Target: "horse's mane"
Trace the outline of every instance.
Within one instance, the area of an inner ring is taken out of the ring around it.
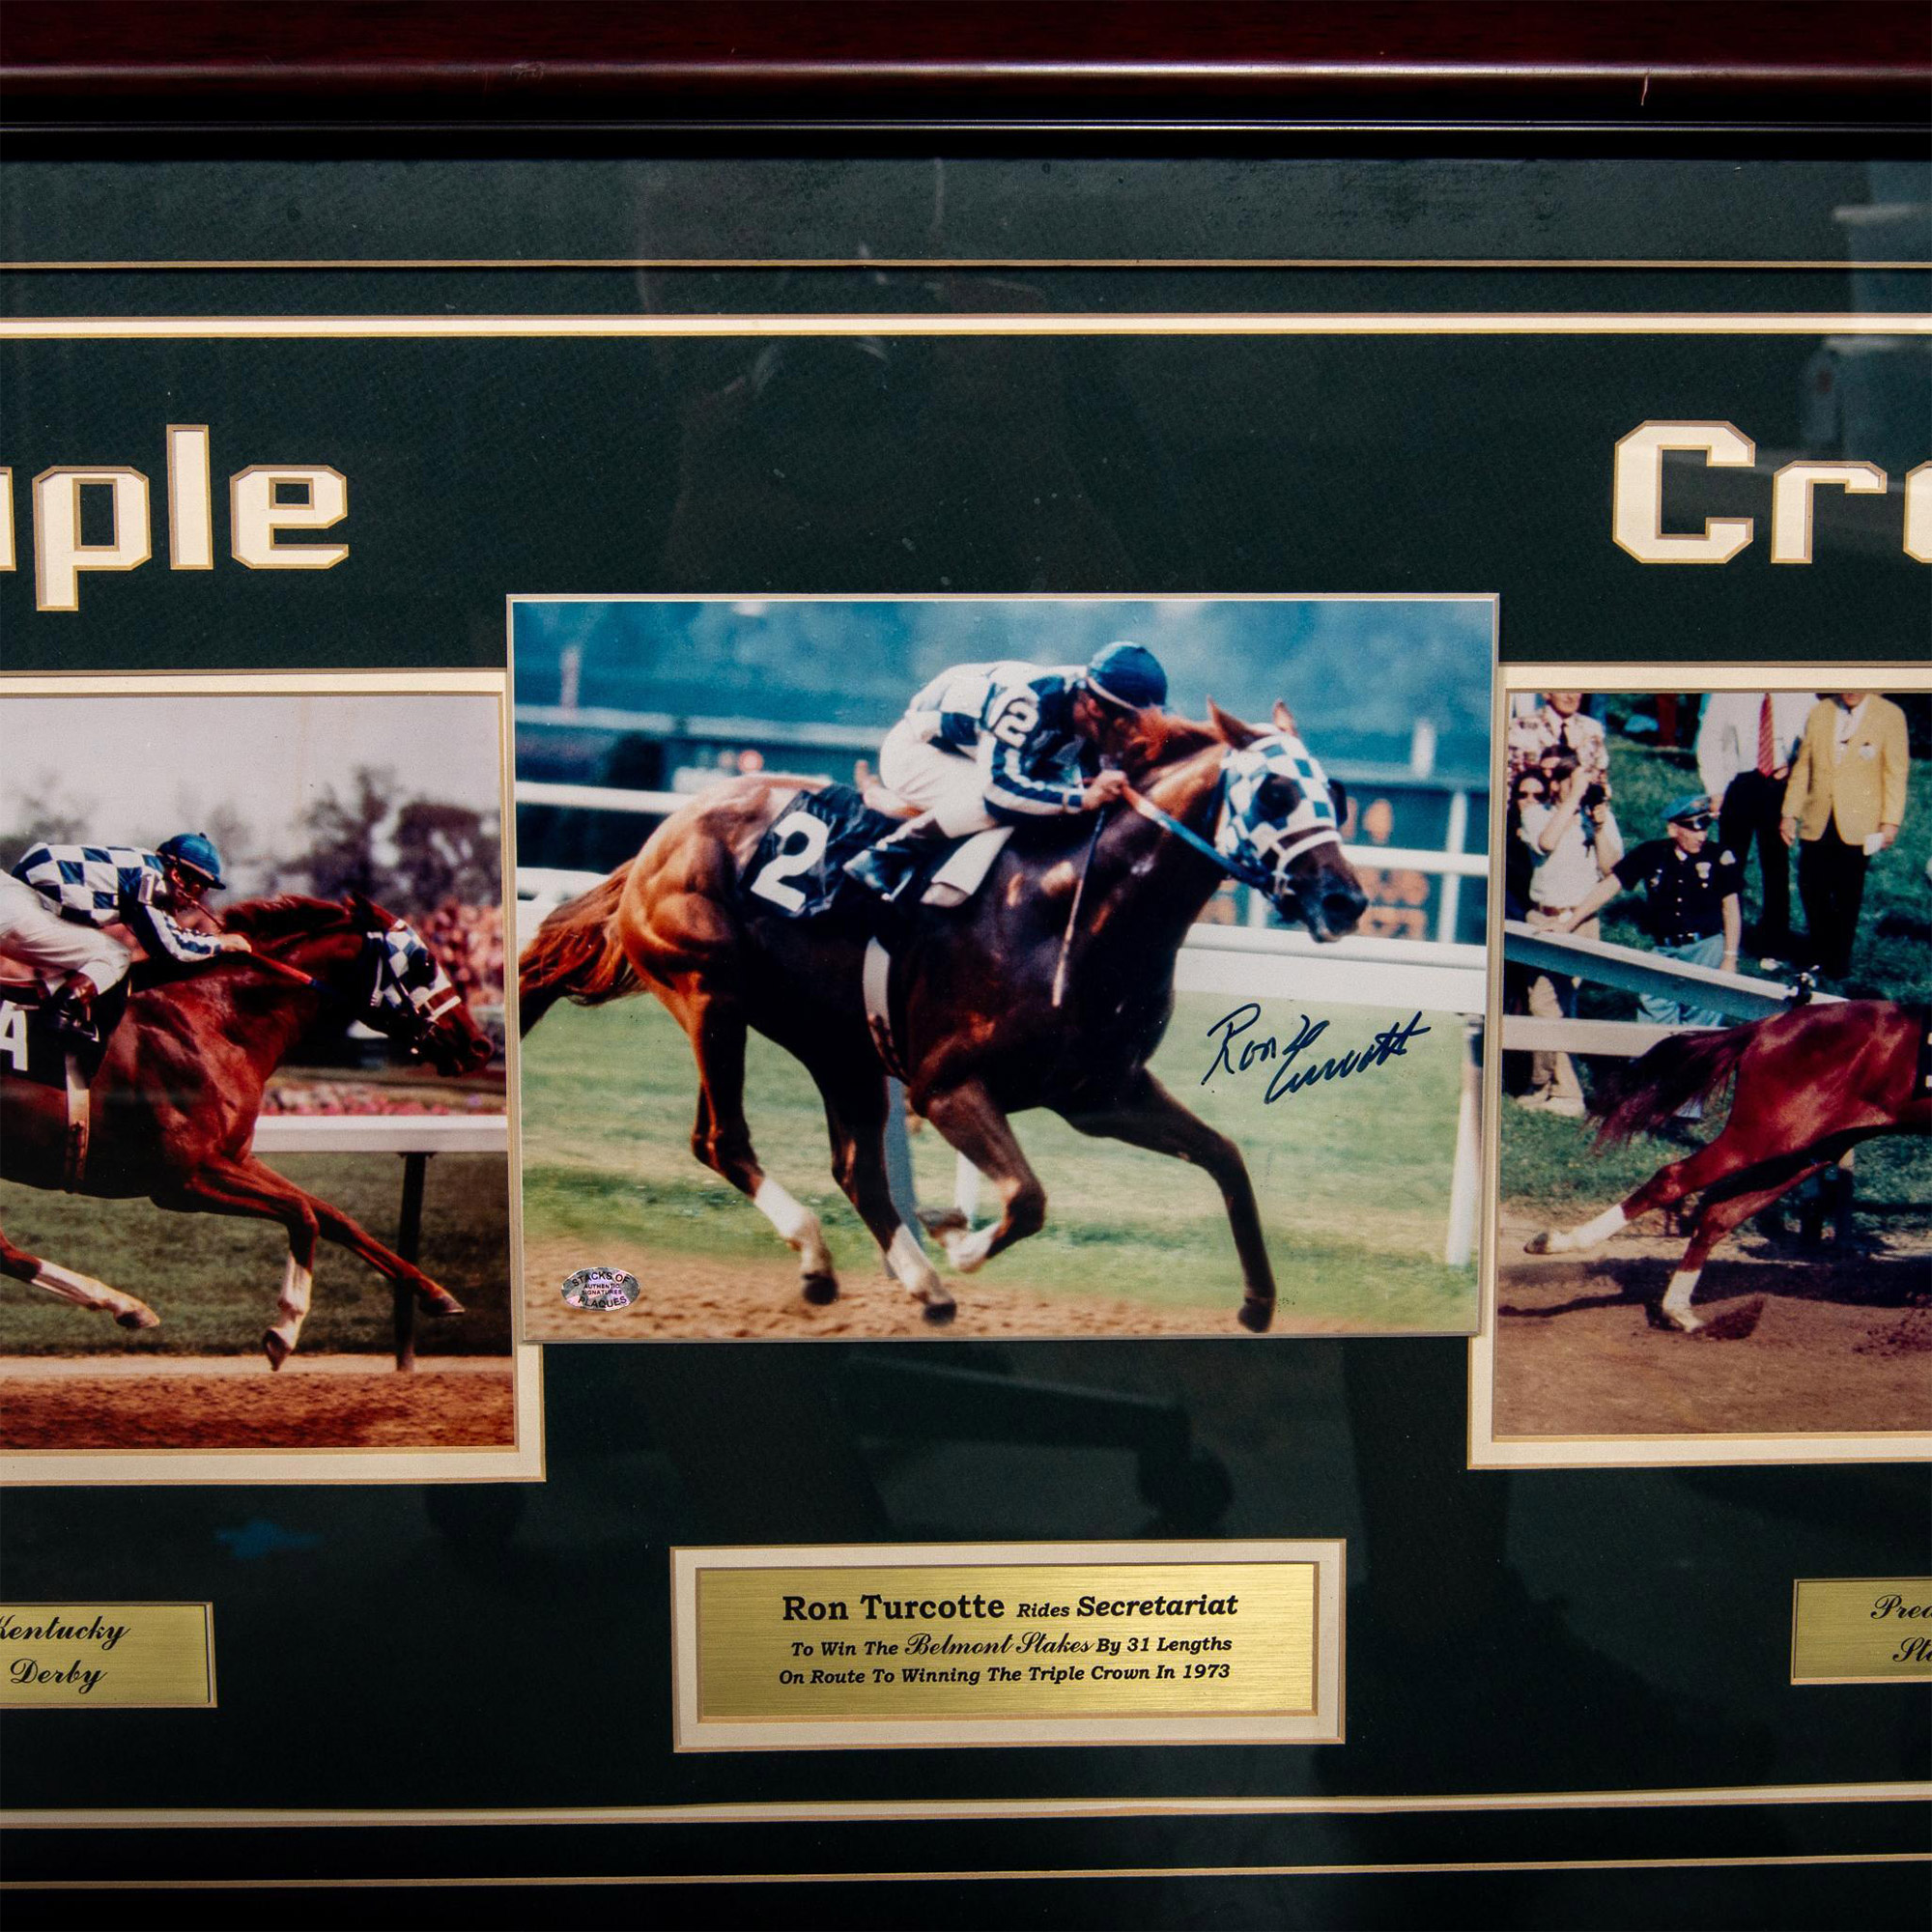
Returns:
[[[1122,751],[1122,762],[1129,777],[1137,781],[1211,747],[1224,747],[1230,742],[1217,721],[1198,722],[1152,710],[1142,711]]]
[[[277,941],[351,928],[358,918],[353,902],[325,900],[291,894],[241,901],[225,909],[221,920],[225,930],[243,933],[256,940]]]

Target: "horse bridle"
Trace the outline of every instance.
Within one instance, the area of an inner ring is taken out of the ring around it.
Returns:
[[[252,952],[239,956],[271,975],[318,993],[327,1007],[352,1009],[362,1014],[377,1014],[384,1004],[381,996],[384,965],[390,959],[390,930],[373,928],[364,932],[358,970],[351,987],[343,990],[309,973],[265,953]],[[392,974],[409,1011],[420,1022],[425,1036],[452,1007],[462,1003],[462,995],[446,978],[440,992],[432,986],[430,997],[418,1003],[397,974]]]
[[[1281,854],[1275,878],[1237,855],[1226,853],[1130,785],[1122,793],[1127,803],[1140,813],[1191,847],[1235,880],[1273,901],[1281,888],[1276,879],[1285,879],[1287,864],[1299,853],[1322,842],[1341,843],[1339,832],[1328,828],[1300,837]],[[1227,775],[1224,767],[1217,781],[1215,794],[1216,817],[1227,809]]]

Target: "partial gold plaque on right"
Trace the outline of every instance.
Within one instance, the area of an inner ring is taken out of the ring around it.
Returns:
[[[1791,1680],[1794,1685],[1932,1680],[1932,1577],[1798,1579],[1794,1585]]]

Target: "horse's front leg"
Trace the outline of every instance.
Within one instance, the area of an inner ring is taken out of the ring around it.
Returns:
[[[257,1162],[221,1159],[208,1163],[184,1177],[173,1188],[154,1195],[156,1205],[169,1209],[274,1220],[284,1228],[290,1248],[274,1319],[263,1335],[263,1348],[271,1369],[279,1369],[294,1351],[311,1303],[315,1252],[321,1223],[314,1205],[303,1191]]]
[[[252,1158],[209,1163],[182,1183],[178,1194],[156,1198],[162,1207],[279,1220],[289,1233],[290,1256],[275,1321],[264,1334],[264,1348],[272,1367],[279,1367],[294,1350],[309,1307],[317,1237],[325,1237],[351,1252],[387,1279],[412,1288],[419,1305],[434,1316],[454,1316],[463,1313],[462,1304],[421,1270],[383,1245],[345,1213]]]
[[[980,1081],[973,1080],[924,1095],[921,1110],[950,1144],[991,1180],[1003,1203],[1000,1221],[971,1232],[932,1223],[952,1264],[962,1272],[973,1272],[1014,1242],[1038,1232],[1045,1222],[1046,1192],[1029,1164],[1006,1116]]]
[[[97,1279],[21,1250],[0,1233],[0,1274],[14,1278],[76,1305],[112,1315],[118,1324],[134,1330],[158,1325],[159,1318],[145,1302]]]
[[[842,1057],[838,1067],[816,1066],[812,1069],[824,1099],[835,1177],[878,1243],[889,1270],[922,1307],[926,1321],[937,1323],[952,1320],[956,1304],[913,1232],[904,1224],[892,1195],[883,1144],[892,1110],[887,1082],[875,1067],[851,1070]]]
[[[1244,1326],[1260,1334],[1270,1326],[1276,1300],[1276,1288],[1250,1177],[1238,1146],[1184,1108],[1145,1067],[1138,1072],[1118,1104],[1097,1113],[1065,1115],[1070,1124],[1085,1134],[1115,1139],[1196,1164],[1211,1176],[1222,1192],[1243,1276],[1245,1296],[1237,1317]]]

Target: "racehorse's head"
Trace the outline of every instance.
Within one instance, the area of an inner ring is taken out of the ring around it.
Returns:
[[[492,1059],[493,1046],[471,1018],[463,998],[419,935],[407,923],[354,891],[343,902],[288,896],[243,902],[227,910],[225,927],[248,935],[256,952],[303,972],[349,1007],[356,1019],[401,1043],[412,1055],[426,1057],[440,1073],[454,1075],[479,1070]]]
[[[1222,801],[1213,844],[1235,872],[1264,890],[1284,919],[1302,923],[1317,941],[1334,941],[1354,929],[1368,902],[1359,879],[1342,849],[1341,823],[1348,805],[1343,787],[1331,781],[1303,743],[1285,705],[1275,704],[1271,729],[1248,725],[1208,700],[1214,731],[1229,748],[1222,760]]]
[[[480,1070],[492,1059],[492,1044],[470,1016],[466,1002],[429,948],[410,924],[354,892],[349,905],[364,932],[374,968],[364,1023],[399,1041],[413,1056],[426,1056],[440,1074],[455,1075]]]

